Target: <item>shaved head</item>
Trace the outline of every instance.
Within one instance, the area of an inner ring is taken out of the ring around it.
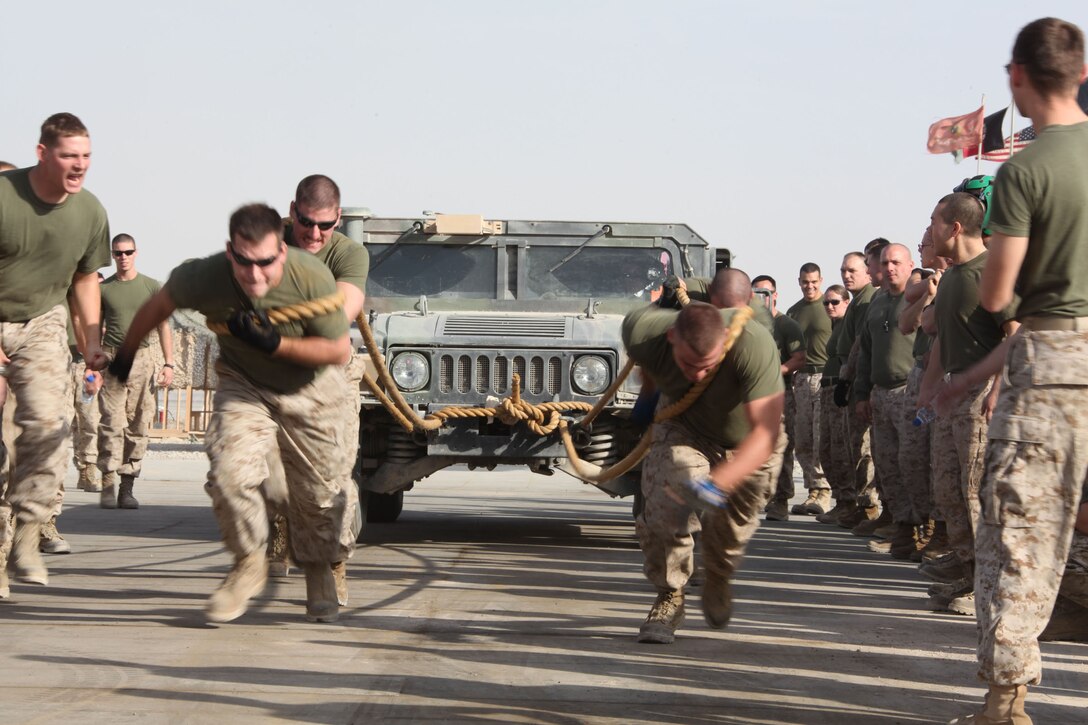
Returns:
[[[749,276],[741,270],[733,268],[726,268],[718,271],[709,287],[709,294],[711,302],[714,306],[721,308],[732,308],[746,306],[752,297],[752,286]]]

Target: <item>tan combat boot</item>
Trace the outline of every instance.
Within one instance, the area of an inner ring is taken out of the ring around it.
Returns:
[[[885,506],[881,511],[879,516],[860,522],[851,529],[851,533],[858,536],[866,537],[875,536],[876,530],[892,523],[892,516],[889,509]]]
[[[286,518],[281,514],[275,514],[270,523],[270,533],[267,548],[267,554],[269,565],[269,575],[276,578],[288,577],[290,571],[289,548],[289,532]]]
[[[815,489],[815,501],[811,503],[805,503],[806,509],[805,513],[815,516],[821,515],[831,509],[831,505],[832,497],[830,489]]]
[[[812,513],[811,507],[817,506],[821,491],[818,489],[810,489],[806,499],[801,503],[794,505],[789,512],[793,514],[806,515]],[[823,513],[822,509],[815,513]]]
[[[774,499],[765,506],[765,518],[769,521],[789,521],[789,510],[787,502],[776,499]]]
[[[1025,702],[1027,689],[1025,685],[1011,686],[991,685],[982,709],[975,713],[952,720],[949,725],[1032,725],[1033,721],[1025,712]]]
[[[333,563],[331,568],[334,576],[337,599],[338,605],[342,607],[347,605],[349,596],[346,578],[346,562],[342,561]]]
[[[56,516],[53,516],[48,523],[42,525],[39,545],[39,549],[42,553],[55,554],[66,554],[71,552],[71,546],[59,533],[56,527]]]
[[[229,622],[239,617],[245,612],[249,599],[261,592],[267,580],[267,560],[263,551],[258,550],[238,559],[223,582],[210,598],[206,607],[206,615],[209,620],[215,622]]]
[[[117,507],[121,509],[139,509],[139,502],[132,494],[135,480],[135,476],[122,474],[120,486],[117,498]]]
[[[4,548],[0,548],[0,599],[6,599],[10,597],[10,585],[7,572],[8,556],[8,551]]]
[[[79,468],[79,478],[77,488],[89,492],[100,492],[103,488],[96,468],[92,465],[87,465]]]
[[[17,522],[10,557],[10,565],[17,579],[26,583],[48,585],[48,572],[40,555],[39,550],[42,524],[36,522],[32,523]]]
[[[338,609],[336,585],[333,569],[329,563],[311,564],[304,565],[307,595],[306,612],[306,619],[311,622],[323,622],[328,623],[335,622],[338,617]]]
[[[117,509],[117,474],[113,472],[102,473],[102,486],[100,494],[100,508],[107,509]]]
[[[637,641],[643,643],[670,644],[675,640],[675,630],[683,623],[685,615],[683,591],[678,590],[667,590],[659,593],[650,613],[640,629]]]

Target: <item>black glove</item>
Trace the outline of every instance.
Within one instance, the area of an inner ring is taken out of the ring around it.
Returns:
[[[114,377],[123,383],[127,382],[134,362],[134,355],[121,348],[111,361],[108,367],[108,372]]]
[[[668,309],[678,309],[681,307],[677,293],[681,285],[680,279],[675,275],[670,275],[663,281],[661,294],[656,303],[661,307]]]
[[[850,390],[851,386],[851,381],[845,379],[841,379],[834,385],[833,398],[835,405],[841,408],[848,407],[849,403]]]
[[[649,426],[653,421],[656,409],[660,396],[660,392],[656,391],[650,395],[642,394],[639,395],[632,409],[630,419],[633,424],[643,429]]]
[[[240,310],[233,313],[227,322],[230,333],[235,337],[271,355],[279,346],[281,342],[281,336],[270,321],[266,312],[259,310]]]

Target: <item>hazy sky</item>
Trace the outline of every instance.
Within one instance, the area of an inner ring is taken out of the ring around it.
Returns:
[[[1081,0],[1062,2],[823,2],[780,1],[761,8],[729,2],[459,1],[441,2],[107,2],[4,3],[0,62],[4,108],[0,116],[0,159],[31,165],[40,123],[61,109],[78,114],[91,130],[94,158],[87,185],[108,208],[112,233],[128,232],[138,239],[141,271],[163,279],[183,259],[221,250],[230,211],[246,201],[267,201],[285,214],[297,181],[308,173],[327,173],[341,184],[345,206],[368,206],[378,215],[414,216],[427,209],[505,219],[683,222],[734,253],[736,267],[778,277],[783,306],[798,298],[797,268],[808,260],[823,266],[826,283],[837,282],[841,255],[876,236],[917,245],[935,201],[976,168],[974,160],[961,164],[925,152],[926,129],[934,120],[975,110],[985,93],[988,113],[1010,103],[1004,65],[1017,30],[1035,18],[1053,14],[1088,28],[1088,4]]]

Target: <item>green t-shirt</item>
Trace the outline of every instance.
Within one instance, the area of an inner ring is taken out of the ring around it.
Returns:
[[[735,448],[750,431],[743,404],[784,391],[773,339],[763,326],[749,321],[706,390],[678,419],[693,432],[726,448]],[[656,383],[665,404],[679,400],[693,386],[676,364],[666,334],[680,313],[651,305],[627,314],[622,327],[623,340],[629,355]],[[727,325],[736,311],[731,309],[720,310]]]
[[[991,230],[1010,236],[1029,238],[1028,247],[1017,279],[1016,290],[1021,297],[1018,312],[1020,318],[1036,315],[1079,317],[1088,315],[1088,161],[1088,122],[1071,125],[1049,126],[1040,132],[1037,139],[1002,165],[995,178],[990,225]]]
[[[843,318],[843,329],[837,343],[837,352],[843,364],[847,361],[866,318],[868,313],[868,309],[876,290],[873,285],[869,284],[853,295]]]
[[[797,352],[806,348],[806,342],[801,326],[792,318],[784,314],[779,314],[774,317],[773,324],[773,338],[780,354],[780,364],[784,364]],[[783,376],[787,384],[792,380],[792,374]]]
[[[110,264],[109,228],[106,212],[95,196],[87,190],[82,190],[56,205],[44,203],[33,193],[29,179],[30,168],[0,173],[0,322],[22,322],[35,318],[64,302],[76,273],[90,273]]]
[[[868,308],[868,312],[860,334],[860,352],[858,358],[858,369],[854,384],[854,394],[857,400],[868,400],[873,385],[885,388],[894,388],[905,384],[909,372],[915,361],[913,350],[916,334],[904,335],[898,329],[897,319],[906,305],[903,293],[893,295],[883,292],[873,296]]]
[[[250,306],[255,309],[277,308],[329,296],[336,292],[335,281],[329,269],[314,256],[289,246],[281,282],[260,299],[246,298],[233,278],[230,264],[224,251],[206,258],[190,260],[175,268],[164,287],[177,307],[197,310],[206,316],[210,323],[226,321],[232,312]],[[256,384],[280,392],[293,392],[312,382],[323,368],[312,368],[273,357],[226,333],[219,335],[220,356],[224,363]],[[341,309],[305,320],[275,325],[283,337],[322,337],[336,340],[348,331],[348,323]]]
[[[828,359],[824,366],[822,378],[829,380],[838,376],[841,365],[843,361],[837,353],[838,345],[838,340],[841,336],[844,327],[843,322],[843,317],[838,319],[832,319],[832,330],[831,335],[828,340],[827,347],[829,354]]]
[[[105,330],[103,337],[103,345],[113,347],[120,347],[136,313],[144,303],[160,290],[161,285],[158,281],[138,272],[136,277],[127,281],[119,279],[114,275],[105,280],[101,286],[102,317]],[[140,347],[148,347],[149,337],[140,342]]]
[[[796,303],[787,310],[787,315],[798,322],[802,330],[806,343],[806,371],[820,373],[828,358],[827,344],[832,331],[831,319],[824,308],[822,296],[812,301],[802,300]]]
[[[369,270],[369,255],[365,247],[339,232],[334,232],[329,241],[314,255],[329,268],[337,282],[350,283],[364,293]],[[294,247],[290,219],[285,224],[285,239]]]
[[[942,276],[934,304],[940,347],[941,367],[943,372],[956,373],[965,371],[984,358],[1001,343],[1005,336],[1003,325],[1015,317],[1016,303],[998,313],[992,313],[984,309],[979,302],[979,289],[982,272],[988,258],[988,252],[984,252],[971,260],[951,267]]]

